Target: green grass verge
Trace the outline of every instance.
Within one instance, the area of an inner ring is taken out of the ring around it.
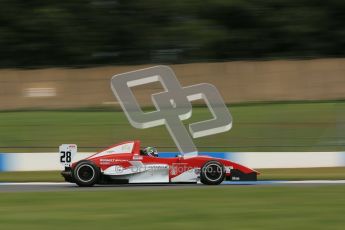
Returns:
[[[343,230],[345,225],[344,213],[345,199],[345,186],[341,185],[335,186],[254,186],[211,187],[200,189],[189,188],[173,189],[153,189],[106,191],[20,193],[1,193],[0,200],[0,228],[15,230],[41,230],[81,229],[86,230],[103,229],[164,229],[168,230],[185,229],[242,229],[262,229],[267,230],[286,229]]]
[[[345,167],[340,167],[336,168],[311,168],[289,169],[259,169],[261,174],[258,179],[261,180],[320,180],[324,179],[335,180],[345,180]],[[46,171],[44,172],[4,172],[0,173],[0,182],[62,182],[63,178],[58,171]]]
[[[267,104],[256,104],[240,105],[229,107],[233,117],[233,127],[231,131],[213,136],[195,139],[199,151],[339,151],[344,150],[345,126],[345,101],[335,101],[333,102],[301,103]],[[136,129],[130,126],[128,121],[123,112],[106,111],[19,111],[17,112],[0,112],[0,152],[30,152],[53,151],[62,143],[77,143],[80,147],[80,151],[92,151],[97,149],[81,148],[88,146],[108,146],[124,140],[141,139],[144,145],[160,146],[160,151],[176,150],[170,136],[165,127],[159,127],[143,130]],[[186,124],[211,118],[210,112],[204,108],[196,107],[193,111],[192,119],[186,120]],[[4,146],[10,146],[19,148],[4,148]]]

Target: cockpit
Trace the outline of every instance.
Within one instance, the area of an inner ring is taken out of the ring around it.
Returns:
[[[146,147],[140,150],[140,155],[146,156],[157,157],[158,157],[158,152],[156,148],[154,147]]]

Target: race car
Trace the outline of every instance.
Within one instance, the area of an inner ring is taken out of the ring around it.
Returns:
[[[257,180],[258,172],[252,169],[224,159],[207,156],[184,156],[180,155],[168,158],[160,157],[156,149],[151,147],[141,149],[139,140],[125,142],[112,146],[86,158],[72,163],[72,153],[76,151],[76,145],[66,145],[60,146],[60,161],[64,163],[65,169],[61,174],[67,182],[75,183],[80,186],[85,187],[92,186],[96,184],[127,184],[158,183],[202,183],[206,185],[217,185],[221,183],[225,180],[248,181],[253,181]]]

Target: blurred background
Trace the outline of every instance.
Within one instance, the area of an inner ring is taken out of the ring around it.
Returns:
[[[40,1],[0,0],[0,152],[29,152],[54,151],[62,143],[76,143],[82,151],[92,151],[127,139],[141,139],[144,145],[158,146],[161,151],[177,150],[165,128],[159,127],[148,130],[138,130],[130,126],[113,95],[110,89],[110,78],[115,74],[159,64],[166,64],[172,67],[183,86],[205,82],[213,83],[222,94],[234,118],[233,128],[230,132],[195,140],[200,151],[335,151],[342,150],[345,143],[345,58],[345,2],[341,0],[320,1],[316,0],[178,0],[174,1],[154,0],[52,0]],[[134,92],[142,106],[148,110],[152,109],[151,94],[163,90],[159,83],[134,88]],[[192,119],[185,124],[212,117],[202,102],[196,102]]]
[[[229,132],[193,140],[200,151],[219,152],[252,152],[273,151],[263,161],[274,164],[273,156],[283,156],[279,161],[285,168],[257,169],[261,174],[258,180],[344,180],[345,171],[344,147],[345,139],[345,0],[108,0],[0,0],[0,222],[0,229],[53,229],[71,228],[87,230],[100,228],[139,229],[224,229],[226,225],[236,229],[344,229],[344,185],[291,185],[277,186],[234,185],[203,188],[199,186],[157,186],[151,188],[146,186],[101,188],[90,191],[60,184],[50,187],[53,192],[45,193],[19,187],[6,191],[6,182],[64,181],[58,171],[27,172],[29,166],[46,167],[32,170],[52,170],[60,143],[76,143],[80,152],[92,152],[125,140],[141,139],[144,146],[156,146],[159,151],[176,151],[175,145],[164,126],[143,130],[132,128],[109,88],[112,75],[164,63],[173,68],[182,86],[200,83],[211,83],[217,87],[228,106],[233,118],[233,127]],[[153,110],[150,94],[164,90],[160,84],[149,84],[134,88],[133,92],[144,110]],[[185,124],[208,119],[211,115],[202,100],[194,104],[192,117]],[[291,163],[298,164],[318,168],[287,168]],[[300,152],[291,155],[285,151]],[[32,157],[36,155],[52,157]]]

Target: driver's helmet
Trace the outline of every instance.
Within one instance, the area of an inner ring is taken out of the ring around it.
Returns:
[[[158,152],[156,148],[152,147],[147,147],[143,149],[144,156],[145,155],[154,157],[158,157]]]

